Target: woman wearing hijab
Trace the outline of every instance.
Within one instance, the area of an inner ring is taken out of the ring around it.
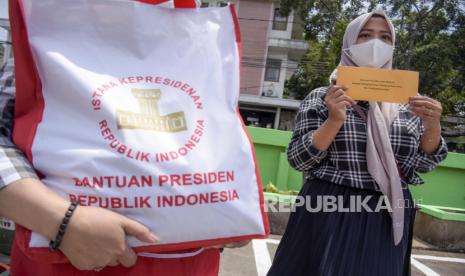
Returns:
[[[298,197],[305,200],[305,204],[296,204],[295,212],[291,214],[287,228],[276,253],[269,276],[298,275],[410,275],[410,253],[415,207],[407,183],[418,185],[424,183],[416,172],[429,172],[447,156],[447,146],[441,135],[440,117],[442,112],[441,104],[436,100],[422,96],[411,97],[408,105],[389,103],[355,101],[345,94],[345,87],[334,85],[338,72],[333,72],[331,79],[333,86],[314,89],[303,101],[296,118],[296,125],[288,150],[288,160],[293,167],[305,173],[305,182]],[[391,22],[382,11],[375,11],[360,16],[351,22],[345,31],[340,65],[391,69],[395,38],[395,31]],[[326,207],[337,206],[331,210]]]

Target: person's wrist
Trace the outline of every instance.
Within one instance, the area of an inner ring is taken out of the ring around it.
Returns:
[[[55,209],[49,215],[47,219],[48,220],[44,220],[41,228],[38,232],[44,235],[48,240],[52,240],[55,239],[59,228],[59,225],[62,223],[63,217],[69,207],[69,206],[71,202],[67,201],[63,201],[56,204]]]
[[[339,118],[336,118],[332,116],[329,116],[327,120],[326,121],[328,125],[333,127],[338,128],[342,127],[343,123],[344,125],[344,120]]]
[[[63,217],[67,210],[71,202],[63,199],[60,197],[55,197],[50,201],[46,208],[47,215],[42,217],[40,224],[36,224],[38,228],[34,230],[46,237],[49,241],[55,238],[58,231],[58,228],[62,221]]]
[[[64,238],[64,237],[72,216],[73,216],[74,212],[79,205],[78,201],[73,201],[69,206],[64,215],[59,226],[57,233],[54,239],[51,239],[49,246],[49,250],[53,251],[59,248]]]
[[[440,122],[435,122],[431,124],[425,124],[425,133],[432,133],[434,134],[441,133],[441,127]]]

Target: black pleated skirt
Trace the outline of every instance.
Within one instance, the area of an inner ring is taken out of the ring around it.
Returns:
[[[307,181],[300,191],[299,195],[310,199],[312,212],[307,211],[308,207],[304,205],[296,208],[291,214],[285,233],[279,245],[271,267],[267,276],[279,276],[320,275],[329,276],[333,275],[382,276],[410,275],[410,257],[415,209],[409,189],[404,189],[404,197],[409,203],[405,209],[405,217],[404,232],[402,240],[398,245],[394,245],[391,223],[391,218],[388,210],[384,209],[378,212],[370,212],[363,208],[358,212],[348,212],[334,211],[330,212],[316,211],[318,206],[316,196],[337,196],[339,202],[341,198],[344,206],[350,208],[350,197],[357,196],[363,197],[372,196],[367,205],[374,211],[382,194],[374,190],[360,189],[335,184],[325,181],[316,179]]]

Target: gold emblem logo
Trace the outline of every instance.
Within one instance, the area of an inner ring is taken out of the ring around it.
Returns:
[[[187,130],[187,125],[184,112],[182,111],[171,113],[163,116],[159,114],[158,104],[161,94],[160,89],[131,89],[131,92],[138,102],[141,113],[136,113],[127,111],[117,110],[117,125],[118,129],[140,129],[165,132],[178,132]]]

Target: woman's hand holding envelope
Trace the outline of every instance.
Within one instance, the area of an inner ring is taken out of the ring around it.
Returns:
[[[415,96],[409,98],[410,109],[412,113],[421,118],[423,123],[424,129],[421,139],[421,147],[424,152],[428,154],[434,153],[438,148],[440,143],[441,131],[441,127],[440,120],[443,110],[442,106],[440,102],[431,98],[424,96]]]
[[[354,100],[349,96],[345,92],[346,87],[342,86],[336,85],[330,87],[325,97],[325,104],[327,105],[329,116],[328,114],[328,119],[338,122],[342,122],[342,123],[346,120],[347,116],[346,111],[349,106],[356,104]]]
[[[409,99],[410,108],[411,112],[422,119],[424,124],[425,130],[435,129],[440,128],[440,120],[443,110],[442,106],[440,102],[434,99],[424,96],[417,96],[411,97]]]

